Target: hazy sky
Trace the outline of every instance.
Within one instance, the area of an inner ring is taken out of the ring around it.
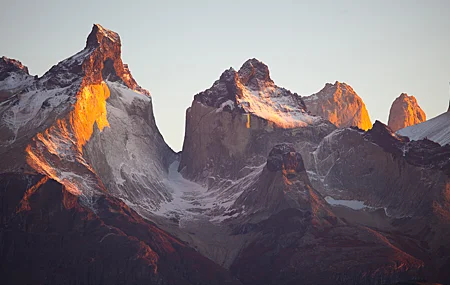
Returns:
[[[320,90],[326,82],[339,81],[349,83],[365,102],[372,120],[378,119],[386,123],[392,101],[403,92],[414,95],[429,119],[447,110],[449,97],[450,65],[450,1],[444,0],[331,1],[193,1],[25,1],[1,0],[1,27],[0,54],[17,59],[29,67],[30,73],[41,75],[53,65],[84,48],[86,38],[95,22],[120,34],[122,41],[122,56],[138,83],[152,93],[157,124],[166,140],[174,150],[181,150],[184,133],[185,110],[190,105],[195,94],[210,87],[223,71],[231,66],[238,70],[246,59],[255,57],[266,63],[276,84],[302,95],[309,95]]]

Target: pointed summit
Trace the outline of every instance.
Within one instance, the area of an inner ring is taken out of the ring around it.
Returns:
[[[239,77],[242,84],[246,86],[253,87],[258,87],[262,83],[266,83],[273,84],[272,78],[271,80],[268,66],[255,58],[253,58],[246,61],[242,66],[238,72]]]
[[[120,38],[118,34],[117,33],[110,30],[104,28],[99,24],[94,24],[92,30],[87,39],[86,44],[86,48],[91,47],[96,47],[98,46],[105,41],[106,42],[108,42],[112,44],[118,44],[120,47]]]
[[[67,87],[83,77],[83,84],[99,84],[105,80],[114,82],[118,82],[133,90],[143,94],[150,95],[148,91],[139,86],[132,76],[126,64],[123,64],[121,57],[121,43],[119,35],[117,33],[107,29],[98,24],[94,24],[92,29],[86,40],[86,45],[85,49],[52,67],[44,76],[46,87],[50,89],[54,88]]]
[[[426,116],[424,112],[420,107],[415,97],[410,95],[403,93],[398,97],[396,98],[392,104],[389,115],[388,126],[395,132],[406,127],[414,125],[426,121]]]

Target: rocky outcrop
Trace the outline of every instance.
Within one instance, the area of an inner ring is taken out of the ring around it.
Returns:
[[[309,112],[314,115],[320,116],[328,120],[339,128],[355,126],[363,130],[369,130],[372,124],[368,112],[364,103],[354,90],[347,84],[336,81],[335,84],[327,83],[323,89],[317,93],[306,97],[302,97]]]
[[[247,213],[251,213],[250,216],[253,223],[256,220],[263,220],[284,210],[289,209],[297,209],[310,212],[315,217],[334,216],[328,209],[325,200],[312,187],[309,180],[301,154],[296,151],[292,144],[284,144],[274,145],[268,156],[266,165],[256,179],[249,185],[237,199],[233,207],[240,213],[239,218],[245,217]]]
[[[20,61],[3,56],[0,59],[0,103],[10,98],[14,94],[25,88],[25,86],[32,84],[35,78],[29,74],[28,68],[21,63]]]
[[[388,125],[391,129],[395,132],[406,127],[418,124],[422,122],[426,121],[426,116],[424,112],[420,107],[417,102],[416,98],[413,96],[409,96],[405,93],[402,93],[392,104],[390,111]]]
[[[0,59],[0,73],[2,76],[0,77],[0,81],[7,77],[10,73],[20,73],[29,75],[29,72],[27,67],[23,65],[20,61],[2,56]]]

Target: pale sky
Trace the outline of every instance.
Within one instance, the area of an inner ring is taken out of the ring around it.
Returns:
[[[391,102],[403,92],[414,95],[429,119],[448,109],[450,72],[450,0],[406,0],[366,1],[362,0],[274,1],[180,1],[25,1],[1,0],[0,16],[0,54],[23,61],[32,74],[41,75],[53,65],[84,48],[86,38],[95,22],[120,34],[122,42],[122,58],[139,84],[151,92],[157,125],[168,143],[175,151],[181,150],[184,135],[185,111],[190,105],[195,94],[210,87],[225,69],[232,67],[238,69],[247,59],[255,57],[268,65],[275,83],[303,96],[318,92],[327,82],[339,81],[349,83],[364,101],[373,123],[376,118],[386,124]]]

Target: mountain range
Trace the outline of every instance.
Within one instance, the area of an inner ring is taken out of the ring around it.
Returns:
[[[56,64],[41,77],[30,75],[27,67],[17,60],[4,57],[0,59],[0,278],[4,284],[366,284],[426,284],[421,282],[450,283],[450,120],[448,112],[428,120],[414,97],[402,94],[392,103],[388,126],[379,121],[372,123],[364,102],[349,84],[340,82],[328,83],[317,93],[305,97],[279,86],[271,78],[268,66],[255,58],[247,60],[239,69],[227,68],[209,88],[193,96],[192,105],[186,110],[186,127],[182,151],[176,154],[166,143],[155,122],[151,94],[134,80],[129,68],[121,59],[121,41],[118,34],[95,23],[82,51]]]

